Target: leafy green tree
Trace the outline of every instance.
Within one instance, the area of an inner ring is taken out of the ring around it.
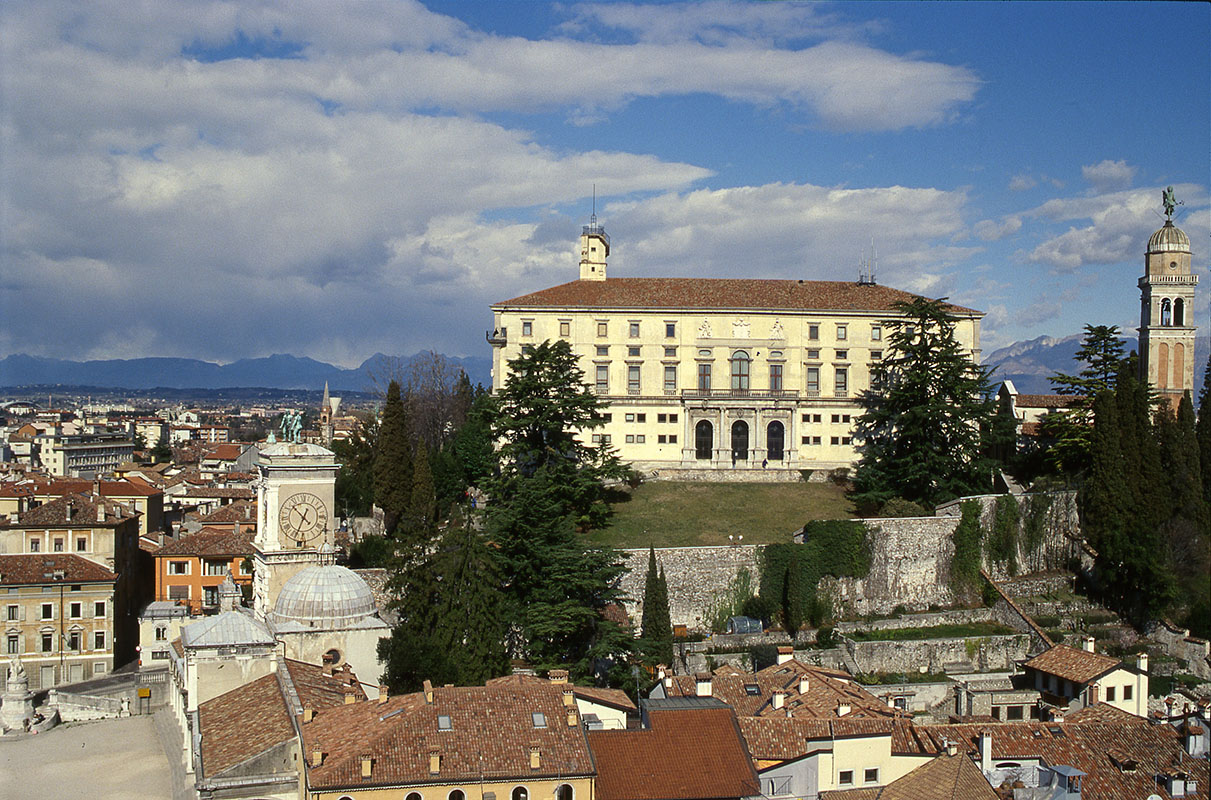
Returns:
[[[378,424],[374,417],[361,420],[358,427],[348,439],[333,440],[332,448],[341,466],[337,474],[335,489],[335,500],[337,508],[346,515],[363,516],[368,515],[374,500],[374,469]]]
[[[399,620],[390,638],[379,642],[379,655],[386,665],[384,680],[397,692],[416,691],[426,679],[442,684],[474,685],[507,672],[508,664],[505,640],[507,627],[504,600],[499,590],[502,580],[497,559],[482,534],[469,527],[452,528],[428,550],[414,551],[410,560],[404,558],[392,579]]]
[[[951,565],[950,588],[957,597],[969,602],[980,592],[980,580],[982,527],[980,521],[980,504],[974,500],[967,500],[960,505],[960,520],[953,534],[954,548]]]
[[[859,399],[864,411],[854,431],[861,457],[855,473],[853,498],[862,507],[874,510],[895,496],[931,506],[956,497],[989,490],[991,462],[987,459],[981,430],[993,413],[993,404],[988,398],[987,371],[976,364],[955,337],[955,319],[943,301],[919,297],[896,306],[903,317],[891,322],[887,354],[876,375],[878,388],[864,392]]]
[[[376,504],[384,510],[385,524],[388,534],[393,534],[399,522],[408,509],[412,492],[412,457],[413,447],[405,407],[398,381],[392,380],[389,385],[377,436],[374,466],[374,495]]]
[[[1077,375],[1058,373],[1049,379],[1056,393],[1080,398],[1074,406],[1059,413],[1047,415],[1042,422],[1042,433],[1052,442],[1048,450],[1046,461],[1049,467],[1057,473],[1071,477],[1083,475],[1090,468],[1092,439],[1092,405],[1095,397],[1101,392],[1114,389],[1124,358],[1122,338],[1117,326],[1096,326],[1087,324],[1081,346],[1073,358],[1084,366]]]
[[[673,640],[668,601],[667,586],[662,568],[658,570],[654,549],[650,547],[648,571],[645,578],[644,603],[641,622],[642,640],[641,646],[648,661],[652,664],[663,664],[671,667],[673,655]]]
[[[547,473],[559,504],[581,528],[599,527],[609,515],[602,482],[623,477],[628,472],[608,445],[593,448],[581,440],[603,423],[604,402],[589,389],[568,342],[561,340],[538,344],[509,362],[509,373],[491,415],[491,434],[501,444],[498,451],[499,475],[496,493],[508,497],[516,483],[542,472]]]
[[[153,463],[162,463],[172,461],[172,448],[165,442],[161,441],[154,446],[150,451]]]

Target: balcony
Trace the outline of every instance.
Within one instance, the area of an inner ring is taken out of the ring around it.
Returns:
[[[501,328],[486,332],[486,339],[489,344],[494,347],[504,347],[507,343],[507,328]]]
[[[794,400],[799,398],[800,394],[798,390],[709,389],[684,389],[680,392],[682,397],[688,399],[785,399]]]

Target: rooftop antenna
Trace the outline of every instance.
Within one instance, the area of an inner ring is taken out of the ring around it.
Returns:
[[[592,185],[592,209],[590,225],[596,226],[597,220],[595,210],[595,182]]]
[[[865,248],[863,248],[862,257],[859,263],[859,270],[858,285],[876,285],[876,272],[877,256],[874,242],[872,236],[871,252],[871,256],[869,260],[866,259]]]

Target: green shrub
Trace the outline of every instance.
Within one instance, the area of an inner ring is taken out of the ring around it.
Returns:
[[[793,635],[806,620],[818,625],[831,619],[833,610],[828,599],[818,597],[817,589],[820,578],[826,575],[837,577],[864,577],[870,570],[871,555],[867,529],[861,522],[845,520],[812,521],[803,528],[804,540],[803,544],[785,543],[767,545],[761,548],[759,557],[761,581],[758,593],[762,600],[778,610],[785,630]]]
[[[1010,495],[1003,495],[996,498],[991,524],[991,530],[987,538],[987,545],[990,561],[1004,565],[1009,575],[1016,575],[1018,570],[1017,556],[1020,525],[1020,508],[1016,498]]]
[[[834,628],[830,626],[825,626],[817,629],[816,641],[816,645],[821,648],[829,648],[835,646],[838,642],[836,632]]]
[[[932,516],[928,510],[916,502],[897,497],[886,501],[879,510],[878,516],[884,518],[899,518]]]
[[[961,503],[961,518],[953,534],[954,548],[951,565],[950,587],[956,596],[970,598],[979,588],[981,560],[981,546],[982,528],[980,524],[980,506],[976,500],[969,500]]]

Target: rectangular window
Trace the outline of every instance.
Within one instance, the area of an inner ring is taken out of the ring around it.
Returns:
[[[837,340],[847,340],[847,326],[838,324],[836,331],[836,336]]]
[[[628,444],[635,444],[635,434],[625,434],[625,442]]]
[[[836,351],[836,358],[839,360],[848,360],[848,350],[840,349]]]
[[[1007,708],[1006,720],[1011,721],[1020,721],[1024,719],[1024,707],[1021,705],[1012,705]]]
[[[881,341],[881,325],[872,325],[871,332],[871,337],[870,337],[872,341]]]
[[[19,636],[15,634],[9,634],[7,637],[7,653],[11,655],[20,653],[19,645]]]
[[[832,436],[834,437],[830,437],[830,444],[835,446],[840,444],[840,437]]]
[[[41,652],[47,653],[52,652],[53,646],[53,634],[49,633],[41,633]]]
[[[527,337],[532,335],[532,321],[522,321],[522,335]]]
[[[879,779],[879,772],[878,768],[866,768],[864,771],[864,782],[869,784],[872,783],[878,783]]]
[[[675,338],[676,334],[676,324],[671,322],[666,322],[665,325],[666,332],[665,334],[666,338]]]
[[[631,346],[627,348],[627,356],[629,357],[636,358],[640,356],[640,348],[637,346]]]
[[[170,561],[168,574],[173,575],[188,575],[188,562],[182,561]]]
[[[819,324],[810,324],[808,327],[808,340],[819,340]]]
[[[53,613],[54,607],[52,603],[42,603],[40,610],[40,618],[43,620],[48,620],[53,619]]]
[[[612,440],[612,434],[601,434],[601,444],[607,446],[611,444]]]
[[[640,365],[628,365],[628,393],[638,394],[640,390]]]
[[[19,621],[19,606],[14,605],[7,606],[6,618],[10,621]]]
[[[106,605],[104,601],[96,601],[94,604],[94,617],[105,617],[106,613]]]
[[[845,786],[851,786],[854,782],[854,774],[853,770],[843,770],[839,772],[838,779],[838,785]]]
[[[881,350],[872,350],[870,356],[872,360],[877,361],[882,359],[883,351]]]
[[[608,424],[612,422],[612,413],[606,413],[602,415],[604,423]]]
[[[818,394],[820,390],[819,371],[819,367],[807,367],[806,391],[810,394]]]
[[[636,423],[646,423],[646,413],[638,413],[636,416]]]
[[[227,562],[221,561],[211,561],[209,560],[205,562],[205,574],[211,576],[220,576],[225,575],[228,567]]]
[[[667,423],[667,414],[662,413],[657,415],[657,423]]]
[[[630,322],[628,326],[628,332],[630,338],[639,338],[640,334],[640,326],[639,322]]]
[[[818,446],[822,444],[822,437],[818,436],[802,436],[802,444],[807,445],[813,445]]]
[[[831,422],[835,424],[840,422],[840,415],[838,414],[834,414],[832,415],[831,416]]]
[[[69,604],[69,617],[73,619],[79,619],[83,617],[82,602],[73,602]]]
[[[94,649],[99,650],[104,650],[106,646],[106,635],[104,631],[94,631]]]
[[[609,352],[608,346],[598,345],[596,347],[596,355],[600,357],[608,356]]]
[[[666,359],[677,358],[677,347],[664,347],[664,356]]]
[[[75,651],[79,651],[81,648],[81,635],[79,631],[71,631],[68,635],[68,649]]]
[[[711,375],[712,365],[708,363],[700,363],[698,366],[698,391],[709,392],[711,389]]]
[[[678,438],[676,434],[672,434],[668,436],[668,440],[670,444],[676,444]]]
[[[1133,700],[1133,685],[1123,685],[1123,701],[1129,701]]]
[[[639,444],[645,443],[646,438],[644,434],[638,434],[636,437],[636,443],[641,443]]]
[[[667,436],[662,434],[657,436],[657,444],[667,444]]]
[[[559,325],[559,329],[560,335],[565,337],[570,336],[570,322],[566,321],[560,321]]]
[[[168,588],[169,600],[175,601],[188,600],[190,593],[190,587],[186,585],[182,586],[169,586]]]
[[[160,641],[167,641],[167,628],[158,626],[155,629],[155,640]]]
[[[677,388],[677,367],[670,365],[664,366],[664,389],[666,393],[675,392]]]
[[[32,553],[36,553],[40,552],[40,543],[41,543],[39,538],[31,538],[29,545],[29,551]]]
[[[769,387],[771,391],[782,391],[783,387],[783,365],[779,364],[771,364],[769,368]]]
[[[820,349],[807,349],[807,358],[810,360],[820,360]]]
[[[843,436],[841,439],[841,445],[850,445],[852,442],[852,437],[847,436]]]
[[[669,423],[678,423],[678,414],[669,414],[668,419]]]
[[[624,421],[628,423],[635,423],[635,413],[626,413],[624,416]]]
[[[848,395],[848,369],[844,367],[837,367],[835,371],[835,379],[834,388],[836,396],[844,396]]]
[[[602,395],[607,394],[609,389],[609,379],[608,381],[609,370],[608,365],[596,365],[596,377],[595,384],[597,394]]]
[[[1105,691],[1105,698],[1106,702],[1115,702],[1116,698],[1116,687],[1107,687]]]
[[[56,537],[53,541],[53,548],[54,552],[64,552],[64,539]]]
[[[87,539],[84,537],[78,537],[76,540],[76,552],[83,552],[87,550]]]
[[[604,321],[598,321],[597,324],[597,337],[604,337],[608,336],[608,323]]]

